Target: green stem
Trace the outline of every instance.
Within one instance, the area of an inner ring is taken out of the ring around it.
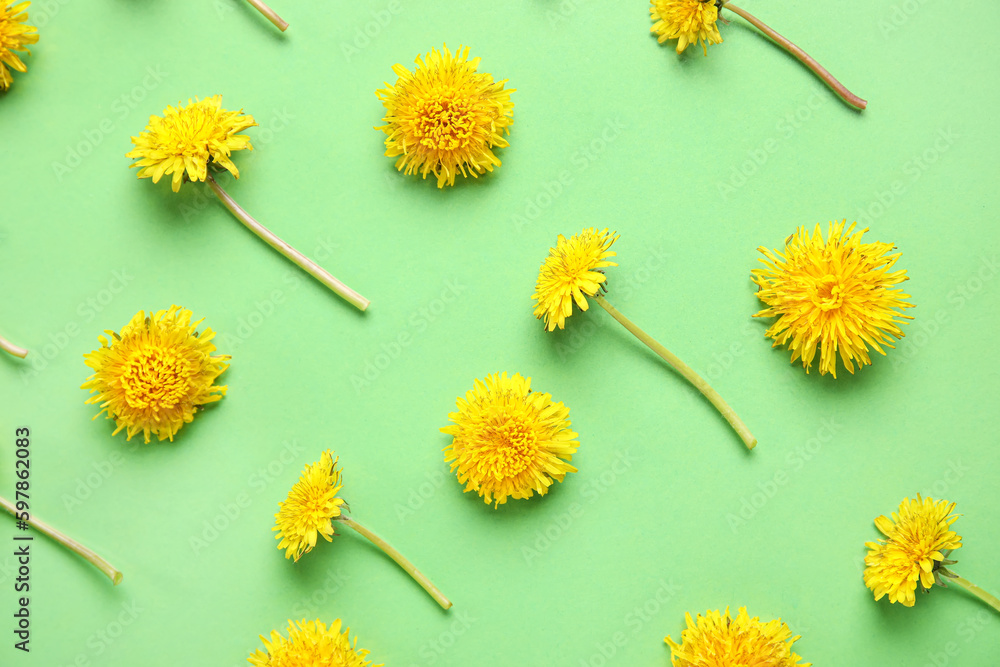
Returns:
[[[662,358],[704,395],[718,410],[734,429],[741,438],[748,449],[753,449],[757,443],[756,439],[735,412],[708,383],[692,369],[676,356],[642,330],[616,309],[602,295],[597,295],[595,299],[607,312],[637,338]]]
[[[995,610],[1000,612],[1000,599],[984,590],[978,586],[960,576],[953,576],[950,581],[957,584],[989,605]]]
[[[336,519],[352,528],[373,543],[391,558],[429,593],[443,609],[448,609],[453,605],[432,582],[399,552],[382,538],[349,517],[342,515]]]
[[[21,358],[25,358],[29,351],[16,345],[15,345],[1,336],[0,337],[0,348],[12,355]]]
[[[206,179],[210,187],[223,203],[242,223],[273,248],[360,310],[365,311],[370,301],[340,281],[316,263],[278,237],[252,217],[229,196],[217,182],[210,173]]]
[[[286,22],[272,9],[261,0],[249,0],[247,1],[269,20],[280,30],[283,32],[287,29],[289,24]]]
[[[745,10],[726,1],[722,7],[731,11],[742,17],[757,28],[772,40],[796,58],[811,70],[835,92],[844,101],[851,106],[859,110],[864,110],[868,102],[851,92],[814,59],[799,47]]]
[[[50,526],[30,515],[26,522],[37,530],[75,552],[100,570],[111,580],[114,585],[118,585],[123,580],[123,574],[94,552]],[[0,497],[0,506],[9,513],[17,518],[18,512],[15,506],[4,498]]]

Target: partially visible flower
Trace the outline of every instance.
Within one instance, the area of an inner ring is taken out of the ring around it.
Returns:
[[[945,560],[949,552],[962,546],[961,537],[949,528],[958,517],[953,512],[956,503],[922,497],[918,493],[916,500],[904,499],[900,504],[898,513],[894,512],[891,520],[884,515],[875,518],[875,525],[886,538],[864,544],[870,550],[865,560],[864,582],[873,591],[876,601],[887,595],[891,603],[900,603],[911,608],[915,602],[915,592],[918,582],[923,590],[929,590],[935,582],[939,569],[954,562]]]
[[[23,73],[27,71],[26,66],[15,51],[31,54],[27,46],[38,42],[37,28],[26,24],[28,17],[26,10],[31,2],[22,2],[18,4],[12,4],[12,0],[0,0],[0,91],[5,91],[11,87],[13,80],[8,67]]]
[[[420,173],[424,179],[430,173],[437,177],[437,186],[454,185],[457,174],[475,177],[502,164],[492,148],[509,146],[503,136],[511,126],[514,105],[510,100],[511,89],[504,89],[505,80],[496,82],[490,74],[476,72],[481,58],[468,59],[469,49],[461,47],[453,54],[445,46],[442,53],[434,49],[424,57],[418,55],[414,73],[399,63],[392,68],[398,77],[397,82],[375,92],[386,108],[385,125],[375,128],[386,133],[386,156],[399,157],[395,167],[406,174]]]
[[[341,471],[337,468],[338,460],[334,458],[330,449],[322,453],[320,461],[307,465],[285,501],[279,503],[279,511],[275,516],[276,524],[272,530],[278,533],[275,537],[280,540],[277,548],[286,550],[285,557],[298,561],[301,556],[315,548],[318,534],[330,542],[334,533],[332,520],[340,516],[344,500],[336,495],[341,489]]]
[[[205,181],[208,177],[207,167],[211,163],[218,164],[239,178],[239,171],[230,158],[232,152],[245,149],[253,150],[249,138],[237,133],[257,124],[251,116],[221,108],[221,94],[201,100],[189,101],[187,106],[167,106],[162,117],[152,115],[144,132],[131,140],[136,147],[125,156],[139,160],[130,166],[139,167],[138,178],[151,178],[156,184],[163,175],[172,176],[172,190],[177,193],[184,180]]]
[[[810,667],[811,663],[800,663],[801,657],[792,651],[792,644],[801,637],[793,636],[788,626],[779,619],[763,623],[757,617],[749,618],[745,607],[741,607],[736,618],[731,618],[728,607],[723,614],[710,610],[703,616],[699,614],[695,622],[689,613],[685,614],[687,628],[681,632],[681,644],[674,643],[669,636],[664,639],[670,648],[673,667],[734,667],[738,665],[750,667]]]
[[[450,413],[449,418],[453,423],[439,430],[454,437],[451,445],[445,449],[445,461],[451,463],[451,471],[457,471],[458,482],[466,484],[465,491],[477,491],[485,503],[504,504],[510,496],[517,499],[529,498],[536,492],[543,496],[554,481],[562,482],[565,474],[577,471],[569,462],[579,445],[576,433],[570,430],[569,409],[560,402],[553,402],[550,394],[531,392],[530,379],[515,373],[511,378],[505,373],[488,375],[484,381],[476,380],[473,389],[457,399],[458,412]]]
[[[766,268],[752,270],[752,279],[759,286],[758,297],[767,307],[756,313],[754,317],[778,317],[765,335],[775,340],[773,347],[787,344],[792,353],[791,362],[800,359],[808,374],[818,349],[820,375],[830,373],[836,378],[838,352],[845,368],[853,375],[855,361],[860,366],[871,364],[868,346],[885,355],[884,347],[893,348],[892,340],[905,336],[898,325],[911,317],[900,313],[914,305],[903,300],[910,297],[896,286],[907,279],[905,270],[891,270],[901,254],[888,254],[896,248],[890,243],[864,243],[861,239],[867,229],[854,233],[854,223],[844,231],[846,221],[831,224],[825,242],[818,224],[811,236],[803,227],[787,239],[784,251],[772,251],[763,247],[757,248],[767,259],[760,259]]]
[[[544,320],[547,330],[552,331],[557,327],[563,330],[566,318],[571,316],[574,301],[582,312],[589,308],[586,297],[595,295],[607,278],[601,269],[618,265],[607,259],[617,254],[609,249],[618,237],[616,233],[594,228],[587,228],[568,239],[562,235],[558,235],[556,248],[550,248],[549,255],[541,266],[534,293],[531,298],[537,302],[534,311],[536,318]]]
[[[655,22],[650,31],[657,34],[658,43],[677,38],[676,52],[681,53],[691,44],[701,44],[707,56],[707,44],[718,44],[723,41],[717,26],[721,2],[717,3],[711,0],[652,0],[650,9],[651,17]]]
[[[117,427],[112,436],[125,429],[128,439],[141,432],[147,444],[155,434],[160,441],[171,440],[183,425],[192,422],[198,407],[221,400],[228,387],[215,385],[215,381],[228,367],[229,355],[212,356],[217,349],[211,341],[216,334],[208,327],[199,334],[196,330],[203,320],[191,322],[192,312],[175,305],[148,315],[140,310],[119,333],[106,329],[107,336],[98,336],[102,347],[84,355],[87,365],[95,371],[82,386],[93,394],[85,403],[99,405],[101,409],[94,419],[104,412],[108,419],[114,419]]]
[[[357,638],[351,643],[348,627],[343,629],[341,619],[336,619],[329,627],[320,620],[310,621],[303,620],[296,622],[288,620],[287,638],[276,630],[271,633],[270,638],[260,637],[264,645],[264,650],[259,649],[247,659],[254,667],[367,667],[373,664],[365,659],[370,651],[357,648]]]

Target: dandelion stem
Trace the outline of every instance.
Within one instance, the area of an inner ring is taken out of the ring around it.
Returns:
[[[283,32],[287,29],[289,24],[282,19],[277,13],[261,0],[249,0],[247,1],[269,20],[280,30]]]
[[[753,25],[810,69],[848,104],[859,110],[864,110],[867,105],[867,101],[857,96],[851,92],[814,59],[799,47],[745,10],[726,1],[722,7],[735,13],[743,18]]]
[[[978,586],[960,576],[954,576],[949,580],[957,584],[989,605],[995,610],[1000,612],[1000,599],[984,590]]]
[[[118,585],[123,580],[123,574],[94,552],[38,519],[32,516],[25,521],[41,533],[46,535],[73,551],[99,569],[112,581],[113,585]],[[0,507],[18,519],[19,513],[14,505],[0,496]]]
[[[443,609],[448,609],[453,605],[432,582],[398,551],[379,536],[349,517],[342,515],[336,519],[352,528],[377,546],[401,567],[429,593]]]
[[[1,336],[0,337],[0,348],[12,355],[21,358],[25,358],[29,351],[12,343]]]
[[[735,412],[707,382],[685,363],[637,326],[615,308],[602,295],[597,295],[594,300],[630,332],[668,363],[695,387],[713,404],[739,435],[748,449],[753,449],[758,442]]]
[[[313,261],[282,240],[253,218],[230,197],[217,182],[210,173],[207,178],[210,187],[228,209],[247,227],[272,247],[354,306],[363,311],[369,306],[369,300],[347,286]]]

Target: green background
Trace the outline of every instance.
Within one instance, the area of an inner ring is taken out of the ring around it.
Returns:
[[[491,3],[273,0],[292,28],[282,35],[240,0],[161,2],[54,0],[30,8],[41,39],[1,104],[0,331],[32,352],[25,362],[0,354],[0,492],[13,494],[14,427],[32,428],[32,510],[104,555],[126,574],[117,589],[86,563],[43,539],[33,544],[31,655],[13,650],[12,521],[0,519],[0,663],[46,665],[237,665],[287,618],[344,619],[376,661],[391,665],[667,665],[666,634],[678,639],[685,613],[747,604],[751,615],[784,619],[801,638],[796,650],[814,664],[993,665],[1000,636],[1000,617],[960,590],[936,590],[909,609],[874,600],[861,581],[863,543],[877,535],[871,521],[917,491],[958,502],[959,573],[1000,593],[998,370],[993,358],[1000,290],[996,218],[999,137],[989,115],[997,105],[999,8],[966,0],[824,4],[747,0],[746,7],[805,48],[871,105],[860,115],[845,106],[803,67],[736,18],[708,57],[655,43],[646,5],[544,0]],[[846,217],[872,228],[866,239],[895,242],[916,308],[901,347],[853,376],[808,376],[765,340],[750,275],[760,245],[776,248],[797,228]],[[159,309],[181,303],[218,332],[220,350],[233,356],[227,397],[183,429],[174,444],[129,444],[86,404],[84,358],[103,329],[120,329],[138,309]],[[442,45],[470,45],[483,70],[517,88],[513,129],[498,172],[448,189],[397,174],[383,151],[377,88],[394,79],[390,67]],[[548,495],[494,509],[460,487],[443,462],[441,425],[474,379],[501,370],[531,375],[534,388],[568,404],[580,444],[574,473]],[[223,183],[251,214],[373,301],[363,315],[299,271],[237,223],[203,186],[139,183],[124,154],[151,115],[180,100],[219,93],[261,123],[248,132],[257,150],[235,157],[243,178]],[[530,312],[537,269],[556,237],[591,225],[618,229],[618,267],[610,270],[610,301],[712,381],[760,439],[749,455],[709,404],[600,310],[572,316],[565,331],[547,335]],[[303,467],[328,446],[339,453],[352,514],[405,552],[456,603],[446,614],[389,560],[350,531],[292,565],[275,547],[272,515]]]

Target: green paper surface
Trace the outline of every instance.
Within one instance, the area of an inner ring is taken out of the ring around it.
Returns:
[[[667,634],[678,640],[686,614],[746,605],[751,615],[788,621],[804,660],[817,665],[993,665],[1000,636],[1000,616],[959,589],[936,589],[910,609],[875,601],[862,582],[864,542],[877,536],[872,520],[918,492],[959,503],[957,573],[1000,594],[1000,460],[995,335],[1000,319],[1000,244],[996,224],[999,137],[989,115],[996,108],[1000,9],[986,2],[745,2],[745,7],[804,48],[871,105],[861,114],[849,109],[806,69],[735,16],[706,58],[697,47],[680,56],[651,36],[648,6],[573,0],[494,2],[273,2],[291,28],[283,35],[241,0],[162,2],[47,0],[28,8],[41,39],[0,104],[0,159],[5,167],[0,224],[0,334],[32,351],[25,361],[0,354],[0,495],[14,495],[14,428],[31,427],[32,511],[103,555],[125,574],[118,588],[76,556],[39,536],[31,549],[31,653],[14,650],[14,520],[0,516],[0,648],[2,665],[240,665],[268,632],[293,619],[342,619],[376,662],[388,665],[668,665]],[[749,275],[761,246],[779,248],[794,229],[846,218],[872,230],[864,238],[898,245],[915,316],[898,348],[852,376],[807,375],[786,350],[771,350]],[[384,151],[376,89],[396,80],[390,68],[443,45],[469,45],[481,68],[516,89],[513,128],[497,172],[447,188],[397,173]],[[166,444],[128,442],[86,401],[84,357],[105,328],[119,330],[139,309],[165,309],[176,302],[204,318],[233,365],[222,377],[230,392]],[[497,371],[519,372],[567,406],[580,442],[572,473],[549,494],[494,509],[460,486],[443,461],[447,415],[476,379]],[[169,104],[214,94],[257,118],[252,151],[234,156],[242,177],[222,182],[244,209],[373,302],[360,314],[239,225],[202,184],[186,184],[179,194],[136,178],[124,154],[150,117]],[[709,380],[760,439],[750,454],[708,402],[598,308],[571,316],[565,331],[547,334],[531,312],[537,269],[557,236],[589,226],[616,228],[619,267],[608,269],[611,302]],[[455,602],[445,613],[399,568],[350,530],[292,564],[276,548],[272,516],[304,466],[328,447],[338,452],[353,516],[399,548]],[[970,21],[957,44],[942,33]]]

